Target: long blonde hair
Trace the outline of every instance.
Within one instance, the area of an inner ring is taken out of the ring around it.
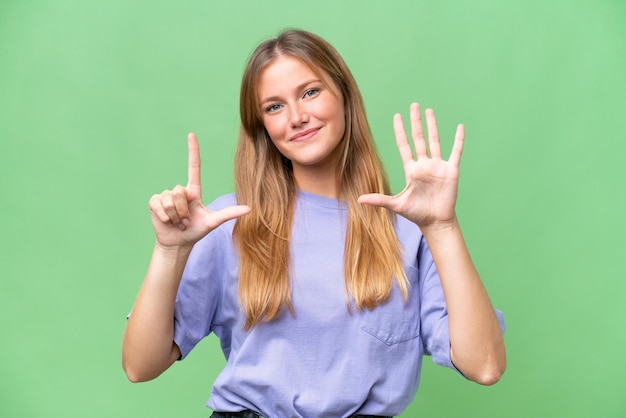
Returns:
[[[393,226],[394,216],[389,210],[357,203],[358,196],[367,193],[390,193],[390,187],[374,145],[359,89],[349,69],[337,51],[326,41],[318,36],[302,30],[286,30],[276,38],[261,43],[250,57],[243,76],[240,97],[241,129],[235,159],[235,184],[238,203],[249,205],[252,209],[251,213],[236,220],[234,238],[239,254],[239,299],[246,318],[244,329],[250,329],[261,322],[276,319],[286,308],[294,315],[289,277],[290,267],[289,244],[293,220],[296,191],[291,162],[281,155],[272,142],[263,124],[258,102],[257,91],[260,73],[279,56],[292,56],[302,61],[321,77],[322,72],[330,77],[343,97],[345,118],[345,133],[340,145],[340,155],[337,170],[338,187],[348,206],[348,220],[344,256],[344,270],[347,310],[353,302],[357,309],[372,309],[388,300],[395,279],[404,297],[408,295],[408,281],[402,265],[401,248]]]

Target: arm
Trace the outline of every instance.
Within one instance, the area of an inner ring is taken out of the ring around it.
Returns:
[[[502,333],[491,302],[471,259],[463,238],[459,225],[456,221],[450,225],[425,228],[422,231],[431,251],[440,277],[448,311],[448,322],[450,338],[450,354],[452,362],[466,377],[480,384],[488,385],[496,383],[506,368],[506,360]]]
[[[450,355],[454,364],[467,378],[482,384],[496,384],[506,367],[506,360],[503,338],[495,313],[486,291],[469,255],[455,212],[458,184],[459,167],[464,138],[464,127],[459,125],[451,155],[448,161],[442,160],[435,116],[432,110],[426,110],[430,156],[427,151],[419,107],[415,103],[411,107],[411,127],[416,159],[408,142],[400,114],[394,116],[394,129],[398,148],[403,162],[407,184],[402,192],[394,196],[371,194],[361,196],[359,202],[385,207],[416,223],[421,229],[430,248],[440,277],[448,311],[450,342]]]
[[[201,195],[199,147],[195,135],[190,134],[188,138],[189,160],[189,179],[187,187],[179,186],[152,197],[149,204],[156,241],[151,261],[145,278],[137,297],[125,331],[122,350],[122,365],[130,381],[137,382],[150,380],[158,376],[170,366],[181,354],[179,348],[174,342],[174,308],[176,296],[182,274],[192,248],[199,240],[225,221],[241,216],[249,212],[248,206],[235,206],[214,212],[209,211],[203,204]]]
[[[123,342],[122,363],[128,378],[133,382],[139,382],[153,379],[158,376],[170,366],[181,354],[173,339],[174,331],[174,304],[177,291],[184,267],[190,251],[184,247],[178,250],[174,248],[170,249],[162,247],[156,243],[146,276],[137,297],[131,314],[128,320]]]

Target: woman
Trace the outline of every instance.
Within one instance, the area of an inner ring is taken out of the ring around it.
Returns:
[[[156,240],[153,257],[127,325],[123,348],[123,365],[131,382],[154,379],[178,359],[183,359],[201,339],[213,331],[219,338],[228,363],[215,382],[208,404],[216,417],[342,417],[398,415],[410,403],[418,387],[423,353],[482,385],[498,382],[506,363],[500,315],[494,310],[467,251],[455,213],[459,167],[464,137],[463,125],[459,125],[449,161],[442,160],[434,113],[427,109],[428,153],[418,104],[410,105],[411,132],[416,154],[414,159],[400,115],[394,116],[394,130],[406,176],[406,188],[392,197],[369,130],[360,93],[348,67],[330,44],[314,34],[293,29],[259,45],[251,57],[243,76],[240,103],[242,125],[235,162],[236,194],[220,197],[206,208],[202,202],[199,149],[195,135],[189,134],[189,180],[186,187],[180,186],[150,198],[150,207]]]

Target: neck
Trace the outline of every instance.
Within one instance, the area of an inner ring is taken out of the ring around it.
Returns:
[[[336,199],[340,199],[340,192],[338,187],[336,175],[334,167],[330,170],[320,171],[319,169],[313,170],[307,170],[306,168],[298,167],[294,167],[294,177],[297,188],[305,192]]]

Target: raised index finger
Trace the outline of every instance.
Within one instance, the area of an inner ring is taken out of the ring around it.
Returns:
[[[399,151],[402,162],[405,164],[413,160],[413,156],[412,151],[408,143],[404,126],[402,118],[400,114],[395,114],[394,116],[393,123],[396,140],[397,147]]]
[[[191,193],[196,193],[200,196],[201,189],[200,162],[200,156],[197,138],[194,133],[189,133],[188,138],[188,188]]]

